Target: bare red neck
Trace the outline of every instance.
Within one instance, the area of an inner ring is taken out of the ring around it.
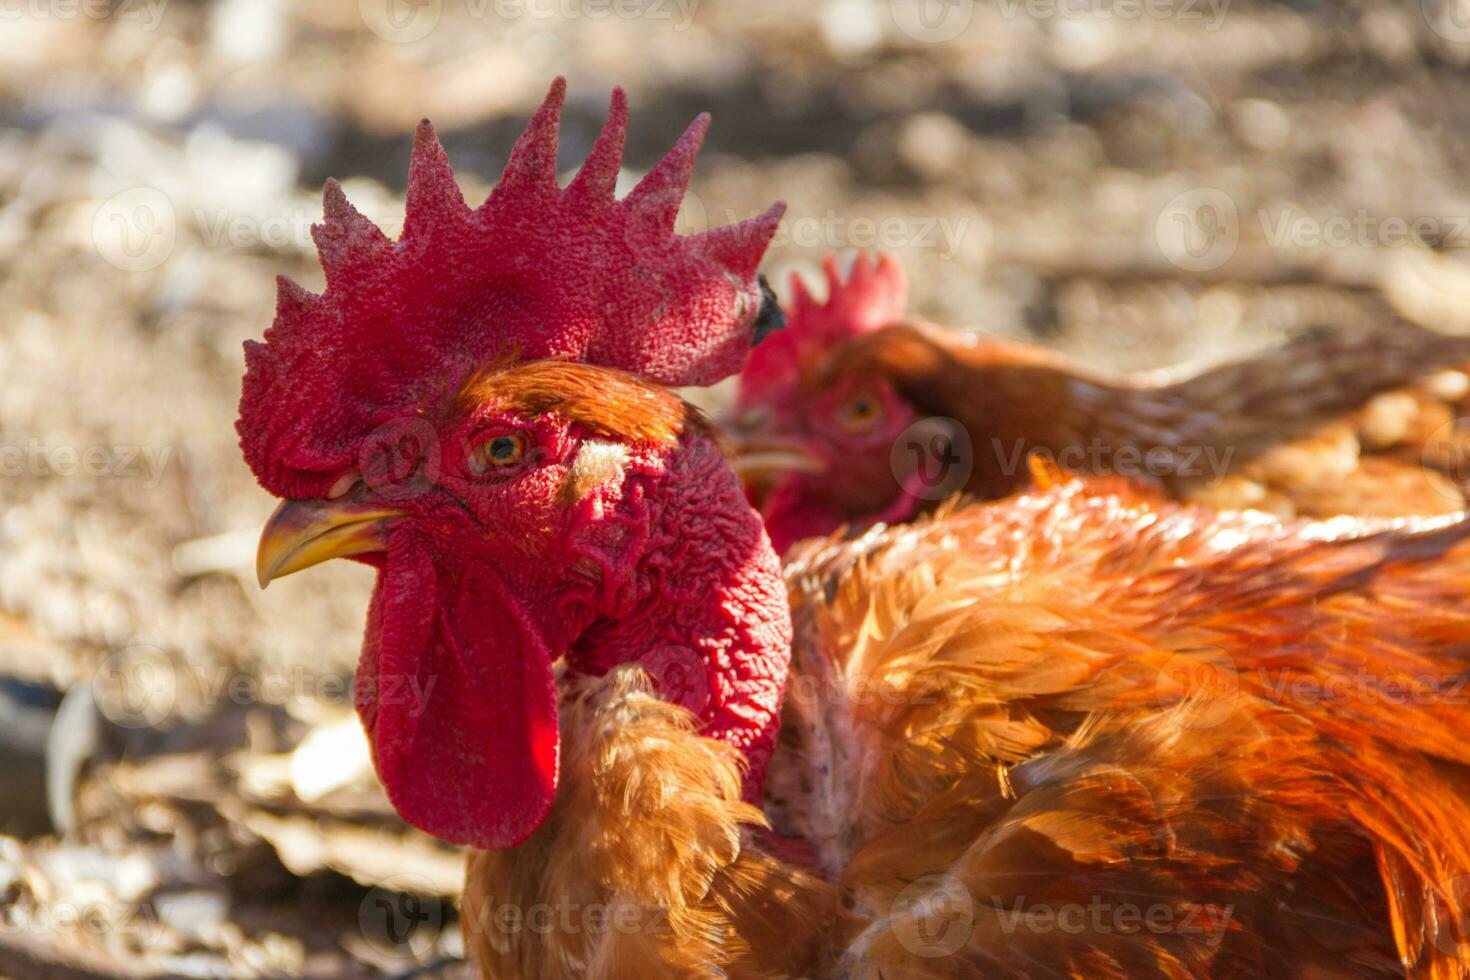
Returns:
[[[573,670],[599,675],[619,663],[638,662],[649,672],[664,698],[688,707],[705,722],[701,732],[740,748],[749,763],[745,796],[755,804],[760,801],[765,769],[778,732],[780,705],[789,663],[791,634],[789,605],[779,563],[762,524],[720,450],[703,436],[692,436],[649,500],[629,502],[630,507],[662,508],[647,522],[651,529],[642,559],[635,564],[608,613],[583,632],[566,654]]]

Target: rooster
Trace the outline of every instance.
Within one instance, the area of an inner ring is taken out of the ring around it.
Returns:
[[[957,490],[995,499],[1026,485],[1028,455],[1039,451],[1069,469],[1122,474],[1155,481],[1176,496],[1222,509],[1254,507],[1285,516],[1400,516],[1450,513],[1465,507],[1470,438],[1452,422],[1465,411],[1470,382],[1458,368],[1470,362],[1470,339],[1439,334],[1402,321],[1364,336],[1321,331],[1261,355],[1184,378],[1108,376],[1085,369],[1044,348],[1000,339],[966,337],[905,317],[906,288],[902,268],[888,255],[873,261],[859,255],[845,280],[831,255],[825,261],[828,298],[819,304],[795,275],[791,285],[790,329],[749,355],[730,422],[737,460],[781,552],[799,538],[909,519]],[[947,480],[938,478],[944,457],[960,462]]]
[[[1282,522],[1260,512],[1220,513],[1175,502],[1115,477],[1074,478],[1039,462],[1029,491],[850,539],[810,542],[783,569],[708,420],[666,386],[707,383],[738,370],[745,349],[772,321],[755,270],[781,209],[691,238],[671,231],[704,124],[702,117],[622,201],[613,197],[627,108],[619,91],[586,163],[563,190],[555,180],[559,79],[517,143],[488,202],[470,210],[427,123],[416,136],[402,238],[390,242],[329,184],[318,241],[328,286],[317,296],[283,280],[274,325],[248,348],[238,429],[246,462],[281,503],[261,535],[260,582],[345,556],[377,569],[357,682],[357,706],[390,801],[414,826],[470,849],[462,918],[467,948],[484,977],[1459,976],[1470,970],[1470,742],[1463,688],[1470,669],[1470,520]]]

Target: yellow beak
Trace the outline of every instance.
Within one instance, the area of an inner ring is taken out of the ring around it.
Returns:
[[[257,554],[257,575],[260,586],[264,589],[270,581],[334,558],[377,552],[384,550],[387,528],[404,512],[372,503],[339,500],[283,500],[268,520],[262,532]]]

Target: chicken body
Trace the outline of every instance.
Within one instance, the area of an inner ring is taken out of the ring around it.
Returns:
[[[634,976],[1028,977],[1463,976],[1470,972],[1470,741],[1470,620],[1461,600],[1470,577],[1470,521],[1281,523],[1263,514],[1220,514],[1141,495],[1118,480],[1073,481],[1043,472],[1048,488],[846,541],[808,542],[786,567],[796,634],[780,742],[771,764],[764,818],[740,800],[737,760],[722,743],[698,735],[688,713],[656,699],[634,666],[570,685],[562,714],[568,770],[551,817],[525,846],[472,858],[465,901],[467,942],[486,977]],[[503,908],[567,908],[561,924],[535,931],[508,927]]]
[[[751,485],[780,551],[801,537],[909,519],[957,491],[993,499],[1026,484],[1026,460],[1036,452],[1071,471],[1113,474],[1155,482],[1176,497],[1223,509],[1260,508],[1282,516],[1398,516],[1448,513],[1464,508],[1470,475],[1470,430],[1460,424],[1470,393],[1470,341],[1396,321],[1364,334],[1317,331],[1271,351],[1180,379],[1156,372],[1129,376],[1093,372],[1034,345],[961,334],[900,317],[903,273],[890,259],[871,266],[861,257],[846,281],[828,264],[829,298],[819,306],[801,291],[792,309],[792,337],[781,350],[751,355],[734,418],[737,466]],[[765,362],[791,361],[776,371]]]
[[[619,91],[585,165],[564,189],[557,182],[558,79],[514,148],[496,191],[471,210],[429,125],[416,136],[402,237],[392,243],[329,184],[318,239],[328,287],[317,296],[283,280],[274,324],[247,352],[238,429],[246,462],[281,503],[263,531],[256,569],[261,583],[342,557],[376,569],[355,695],[377,772],[397,812],[420,829],[472,849],[464,903],[467,946],[485,977],[1012,977],[1463,976],[1470,972],[1465,914],[1470,868],[1470,730],[1463,689],[1470,672],[1470,518],[1283,523],[1261,512],[1219,512],[1180,504],[1114,476],[1075,480],[1041,463],[1023,493],[795,551],[784,571],[706,419],[668,388],[724,378],[775,320],[755,272],[781,206],[743,224],[680,237],[672,229],[705,122],[701,118],[623,200],[614,198],[628,107]],[[1084,427],[1093,418],[1148,419],[1151,433],[1197,438],[1195,402],[1090,388],[1036,356],[1004,360],[1008,379],[1025,363],[1033,419]],[[950,351],[919,336],[900,362],[919,366]],[[839,413],[844,431],[866,431],[871,403]],[[1290,376],[1299,398],[1320,407],[1308,378]],[[1400,363],[1381,353],[1351,373]]]

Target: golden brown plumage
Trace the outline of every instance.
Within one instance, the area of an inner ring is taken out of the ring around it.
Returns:
[[[468,868],[462,921],[468,949],[486,977],[708,977],[718,968],[735,977],[763,977],[813,969],[823,936],[819,928],[832,917],[835,890],[819,877],[766,854],[758,839],[766,824],[759,810],[741,800],[739,755],[726,744],[694,734],[694,719],[687,710],[656,698],[642,670],[627,665],[599,678],[581,678],[567,697],[562,714],[566,776],[551,816],[527,842],[512,850],[474,852]]]
[[[778,836],[760,833],[757,812],[740,804],[733,756],[690,730],[687,713],[648,697],[633,667],[579,683],[562,716],[568,768],[552,819],[520,850],[475,856],[465,904],[469,924],[493,901],[578,903],[639,910],[631,933],[554,929],[520,937],[512,960],[471,924],[469,939],[487,976],[731,976],[954,977],[1470,976],[1466,899],[1470,896],[1470,616],[1462,602],[1470,577],[1470,521],[1281,523],[1263,514],[1219,514],[1142,494],[1120,480],[1074,481],[1040,468],[1045,488],[847,541],[809,542],[787,566],[797,634],[779,747],[770,767],[766,812]]]

